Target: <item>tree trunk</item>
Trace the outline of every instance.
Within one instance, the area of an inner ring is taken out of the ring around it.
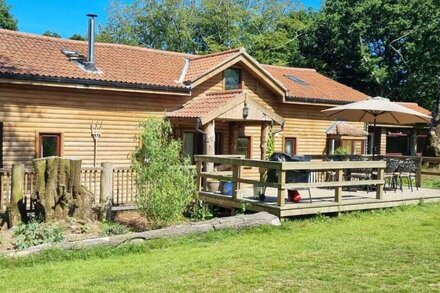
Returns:
[[[56,157],[51,157],[43,159],[35,159],[33,163],[36,175],[34,201],[35,201],[36,215],[37,219],[50,221],[57,220],[66,220],[70,217],[83,220],[88,220],[93,218],[92,209],[92,203],[93,195],[81,185],[81,160],[72,160]]]

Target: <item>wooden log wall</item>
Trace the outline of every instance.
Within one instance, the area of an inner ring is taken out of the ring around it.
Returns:
[[[24,163],[31,167],[31,162],[36,156],[36,132],[63,132],[63,155],[69,157],[77,157],[83,160],[83,167],[93,167],[93,149],[94,144],[90,128],[92,121],[102,121],[101,137],[98,142],[98,151],[97,162],[98,166],[102,161],[111,161],[117,166],[126,166],[130,164],[129,153],[133,151],[136,145],[135,139],[139,132],[139,122],[150,116],[162,116],[165,110],[173,109],[181,105],[190,97],[143,94],[139,93],[121,93],[81,89],[61,89],[33,86],[15,86],[2,84],[0,90],[0,121],[3,121],[3,151],[4,167],[9,167],[14,163]]]

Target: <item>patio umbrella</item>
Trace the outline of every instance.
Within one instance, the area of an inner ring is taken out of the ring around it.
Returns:
[[[353,121],[365,122],[369,123],[373,122],[375,129],[376,127],[376,123],[401,124],[429,123],[431,121],[432,117],[408,108],[393,102],[388,99],[381,97],[375,97],[370,99],[339,106],[321,111],[325,113],[330,117]],[[372,145],[374,146],[374,135],[373,137]],[[373,147],[373,158],[375,154]]]

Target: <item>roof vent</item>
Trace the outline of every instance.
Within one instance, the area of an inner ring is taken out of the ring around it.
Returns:
[[[69,60],[76,61],[86,61],[86,57],[78,52],[74,50],[71,50],[64,48],[60,50],[65,56],[69,58]]]

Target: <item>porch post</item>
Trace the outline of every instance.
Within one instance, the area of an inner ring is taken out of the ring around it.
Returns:
[[[203,130],[206,134],[204,138],[204,150],[206,155],[215,155],[215,123],[213,119],[212,121],[204,125],[204,130]],[[206,172],[212,172],[213,170],[213,163],[207,163],[206,168]]]
[[[267,145],[270,127],[270,122],[266,121],[263,121],[261,125],[261,145],[260,143],[261,154],[260,156],[261,160],[265,160],[266,158],[265,154],[266,156]]]
[[[236,154],[237,150],[237,145],[239,130],[239,125],[235,122],[231,122],[230,125],[230,134],[229,149],[229,153],[232,154]]]

